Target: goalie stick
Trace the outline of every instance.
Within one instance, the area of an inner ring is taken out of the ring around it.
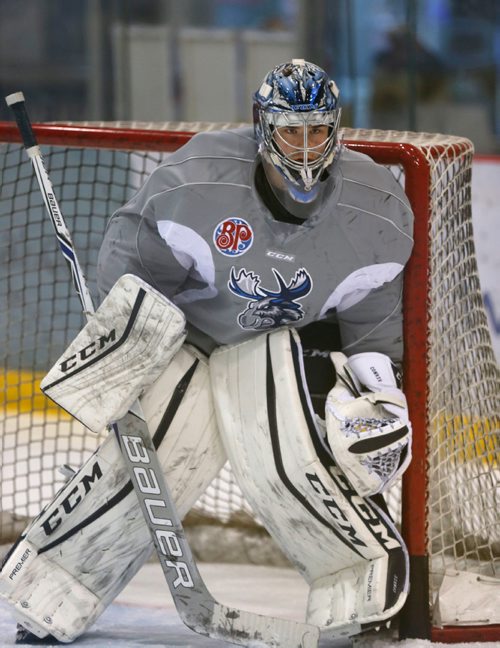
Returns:
[[[158,460],[142,411],[137,400],[124,417],[108,426],[114,433],[147,524],[177,611],[184,624],[199,634],[244,646],[258,645],[276,648],[314,648],[318,646],[320,632],[318,627],[285,619],[280,619],[232,608],[218,603],[209,592],[195,563],[180,520]],[[7,104],[13,111],[27,154],[32,162],[45,205],[51,219],[62,253],[69,265],[74,283],[85,314],[88,320],[94,312],[92,299],[69,233],[60,210],[27,112],[23,92],[16,92],[6,97]]]

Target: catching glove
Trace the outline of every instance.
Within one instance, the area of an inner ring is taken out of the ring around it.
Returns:
[[[411,427],[408,416],[406,399],[397,382],[394,366],[388,357],[379,353],[362,353],[348,358],[342,353],[335,352],[330,355],[336,371],[336,383],[327,396],[325,417],[327,437],[334,458],[358,494],[364,497],[387,490],[402,474],[411,461]]]

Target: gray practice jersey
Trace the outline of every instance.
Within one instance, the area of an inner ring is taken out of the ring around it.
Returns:
[[[190,327],[191,340],[208,350],[215,345],[236,343],[267,330],[283,326],[303,327],[314,321],[331,318],[338,320],[343,349],[348,355],[365,351],[380,351],[400,362],[402,351],[402,270],[412,250],[412,213],[405,194],[390,172],[365,156],[343,148],[331,169],[326,196],[302,225],[275,220],[255,189],[254,176],[259,157],[251,128],[229,131],[200,133],[155,170],[137,194],[110,219],[99,256],[98,279],[101,294],[105,294],[124,272],[138,275],[182,308]]]

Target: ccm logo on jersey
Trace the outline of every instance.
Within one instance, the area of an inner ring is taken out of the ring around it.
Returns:
[[[270,258],[273,258],[281,261],[294,262],[295,260],[295,255],[291,255],[272,250],[267,250],[266,252],[266,256]]]
[[[232,257],[241,255],[248,251],[253,244],[254,236],[252,229],[248,223],[243,218],[229,218],[219,223],[214,230],[213,239],[216,249],[223,255]]]
[[[59,366],[61,371],[65,373],[71,369],[75,368],[79,364],[86,361],[90,357],[107,346],[111,342],[115,341],[116,337],[116,330],[112,329],[107,335],[100,336],[97,340],[89,344],[74,354],[62,361]]]
[[[60,525],[62,521],[62,513],[69,515],[90,491],[94,482],[102,478],[102,470],[97,460],[93,465],[90,474],[83,475],[81,479],[42,524],[42,526],[47,536],[51,535]]]
[[[174,589],[181,585],[185,587],[192,588],[194,584],[190,573],[187,564],[179,559],[183,557],[182,547],[175,531],[171,529],[165,529],[165,527],[173,527],[172,521],[166,514],[168,510],[168,504],[161,496],[161,490],[154,470],[150,467],[146,467],[150,462],[148,451],[141,437],[130,435],[123,435],[122,439],[128,456],[132,463],[137,464],[133,468],[135,479],[141,494],[144,495],[143,503],[152,526],[156,527],[154,531],[157,547],[167,566],[176,570],[177,576],[173,583]]]

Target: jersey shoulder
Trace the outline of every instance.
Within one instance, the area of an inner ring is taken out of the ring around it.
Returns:
[[[236,181],[236,179],[246,177],[255,159],[257,151],[257,145],[251,126],[246,128],[199,132],[187,143],[171,155],[158,169],[159,174],[170,174],[180,182]]]
[[[257,144],[254,135],[252,126],[245,126],[237,129],[215,130],[199,131],[182,149],[179,149],[179,153],[200,154],[216,157],[223,156],[250,158],[252,162],[257,152]]]
[[[402,187],[390,170],[383,165],[376,163],[370,156],[342,147],[338,168],[343,180],[343,198],[348,198],[349,202],[362,202],[375,192],[386,195],[386,199],[401,202],[411,212],[410,203]]]
[[[158,166],[153,170],[137,193],[131,198],[124,209],[136,213],[142,214],[155,219],[166,213],[173,214],[176,207],[187,197],[194,201],[194,196],[210,198],[216,192],[219,200],[222,191],[225,200],[236,203],[241,197],[242,192],[246,195],[251,185],[253,168],[257,147],[251,128],[222,131],[209,131],[196,134],[182,147],[170,155]]]

